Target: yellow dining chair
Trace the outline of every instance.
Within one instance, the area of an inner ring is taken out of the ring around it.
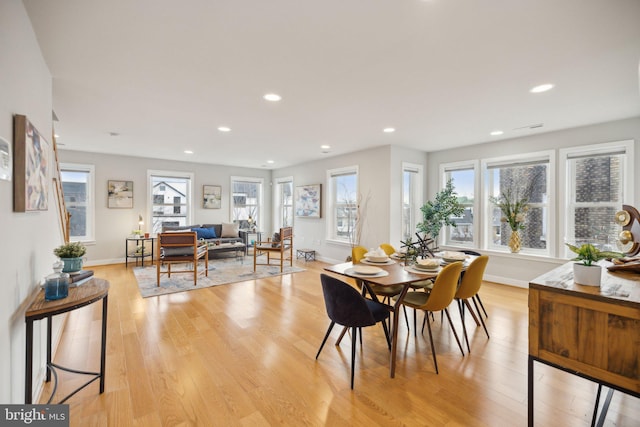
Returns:
[[[485,316],[486,317],[488,318],[488,314],[483,304],[479,293],[475,293],[477,294],[472,298],[474,302],[474,304],[479,304],[481,309]],[[481,256],[481,254],[475,251],[469,250],[462,250],[462,252],[468,255],[477,256]],[[461,273],[461,278],[464,277],[465,272]]]
[[[452,322],[447,308],[453,300],[455,295],[462,267],[462,262],[454,262],[444,267],[437,276],[432,289],[429,293],[423,292],[412,292],[407,294],[403,300],[402,304],[409,307],[425,311],[425,317],[428,328],[431,347],[436,373],[438,373],[437,359],[431,329],[431,321],[427,313],[431,312],[444,311],[448,320],[452,331],[463,356],[464,354],[463,349],[454,326]]]
[[[470,351],[469,341],[465,323],[465,305],[478,325],[478,317],[489,339],[489,334],[485,323],[479,310],[478,306],[473,297],[477,295],[480,289],[482,283],[482,279],[488,262],[488,256],[484,255],[473,260],[464,273],[461,279],[460,284],[454,298],[457,300],[462,322],[464,336],[469,354]],[[473,301],[477,312],[477,318],[469,302],[469,298]]]

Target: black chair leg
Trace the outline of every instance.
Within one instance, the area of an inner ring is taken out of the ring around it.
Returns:
[[[482,309],[483,312],[486,318],[487,317],[488,319],[488,315],[482,302],[479,294],[477,293],[473,298],[475,303],[475,301],[476,299]]]
[[[453,324],[451,320],[450,315],[447,308],[445,308],[444,311],[446,315],[453,333],[460,350],[461,350],[462,355],[464,356],[464,352],[457,333]]]
[[[346,326],[344,326],[342,331],[340,335],[336,341],[335,345],[338,346],[339,346],[341,341],[348,330],[349,328]]]
[[[478,311],[478,315],[480,322],[481,322],[486,334],[488,339],[490,338],[486,325],[478,308],[478,306],[475,300],[472,299],[474,303],[477,313]]]
[[[323,348],[335,324],[335,323],[333,320],[330,324],[328,329],[325,335],[321,345],[317,353],[316,358],[317,360],[319,356],[321,351]]]
[[[435,348],[433,341],[431,327],[431,323],[426,312],[425,313],[425,317],[428,328],[429,335],[432,353],[433,358],[436,372],[437,375],[438,373],[438,368],[436,355]]]
[[[352,330],[353,337],[352,338],[352,347],[351,368],[351,388],[353,391],[354,385],[354,370],[355,364],[356,344],[358,327],[353,327]]]
[[[465,310],[464,305],[461,300],[457,300],[457,301],[462,323],[464,337],[467,347],[469,355],[470,353],[470,347],[465,322]]]

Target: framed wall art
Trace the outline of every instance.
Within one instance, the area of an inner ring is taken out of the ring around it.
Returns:
[[[126,181],[108,180],[108,208],[133,208],[133,181]]]
[[[6,140],[0,137],[0,180],[12,181],[12,155],[11,144]]]
[[[295,213],[297,217],[317,218],[321,218],[321,184],[314,184],[310,185],[298,186],[295,189]]]
[[[35,128],[24,115],[14,115],[14,145],[13,149],[14,157],[14,212],[43,211],[48,210],[49,174],[49,145],[46,140]]]
[[[221,186],[217,185],[203,185],[203,208],[208,209],[221,209]]]

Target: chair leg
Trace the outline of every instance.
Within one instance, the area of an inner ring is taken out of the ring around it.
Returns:
[[[351,389],[355,388],[354,387],[354,377],[355,359],[357,334],[358,328],[353,326],[352,331],[353,336],[352,339],[352,347],[351,368]]]
[[[391,342],[390,338],[389,329],[388,329],[385,321],[384,320],[381,322],[384,331],[388,346],[388,349],[391,350]]]
[[[462,323],[464,338],[466,342],[466,343],[469,355],[470,353],[470,348],[468,336],[466,328],[465,319],[465,310],[464,305],[461,300],[456,300],[458,307]]]
[[[429,335],[432,353],[432,355],[434,362],[436,373],[437,375],[438,373],[438,368],[436,354],[432,336],[431,325],[431,323],[428,316],[426,312],[425,313],[425,317],[428,328]]]
[[[336,341],[335,345],[338,346],[339,346],[341,341],[348,330],[348,327],[344,326],[342,331],[340,335]]]
[[[463,356],[464,356],[464,352],[457,333],[454,326],[452,322],[447,308],[445,308],[444,311],[446,315],[453,333],[457,343],[460,349]]]
[[[469,313],[470,313],[476,325],[476,326],[480,326],[480,321],[479,323],[478,317],[481,317],[479,310],[478,312],[478,308],[476,305],[476,310],[478,313],[477,317],[475,312],[472,308],[467,298],[466,300],[462,300],[465,306],[469,309]]]
[[[326,333],[319,349],[316,356],[316,358],[317,360],[319,356],[335,324],[335,323],[333,320],[330,324],[328,329]]]
[[[475,306],[478,313],[478,315],[480,322],[481,322],[486,334],[488,339],[490,338],[486,325],[483,318],[482,319],[482,315],[481,315],[475,300],[473,300]]]
[[[473,298],[475,302],[476,299],[482,309],[483,312],[486,318],[487,317],[488,319],[488,315],[482,302],[479,294],[477,292],[476,294]]]

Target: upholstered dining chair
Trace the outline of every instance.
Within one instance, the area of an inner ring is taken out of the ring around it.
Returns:
[[[479,293],[477,293],[473,298],[474,303],[475,303],[479,304],[485,316],[485,317],[489,317],[480,297]],[[475,251],[469,250],[464,250],[460,251],[468,255],[477,256],[481,256],[481,254]],[[461,277],[463,277],[465,273],[464,270],[461,274]]]
[[[166,232],[157,235],[158,257],[156,261],[157,271],[157,286],[160,286],[160,275],[164,273],[161,269],[162,265],[166,265],[168,277],[173,273],[193,273],[194,285],[197,286],[198,266],[199,259],[204,259],[205,267],[205,276],[208,276],[208,246],[205,244],[199,245],[196,232]],[[185,268],[181,270],[171,270],[171,266],[176,263],[181,264],[192,265],[192,269]]]
[[[331,321],[320,347],[316,355],[317,360],[335,324],[341,325],[352,329],[351,370],[351,389],[354,389],[354,374],[357,333],[361,328],[374,325],[381,321],[389,349],[391,347],[389,333],[384,320],[389,318],[391,308],[387,305],[364,298],[357,290],[348,284],[338,279],[321,273],[321,281],[327,314]]]
[[[466,341],[468,351],[470,354],[470,348],[468,336],[465,323],[465,305],[478,325],[478,317],[489,339],[489,334],[484,321],[477,305],[473,297],[478,294],[481,286],[484,273],[489,258],[485,255],[474,259],[468,267],[461,278],[460,283],[454,298],[457,300],[462,322],[464,338]],[[468,299],[473,300],[478,316],[476,317]]]
[[[442,268],[436,279],[430,292],[413,292],[407,293],[402,302],[402,304],[416,309],[425,310],[425,318],[428,328],[431,347],[436,373],[438,373],[437,359],[431,329],[431,321],[428,315],[431,312],[444,311],[454,336],[463,356],[464,354],[463,349],[447,308],[451,303],[455,295],[462,267],[462,262],[454,262]]]

